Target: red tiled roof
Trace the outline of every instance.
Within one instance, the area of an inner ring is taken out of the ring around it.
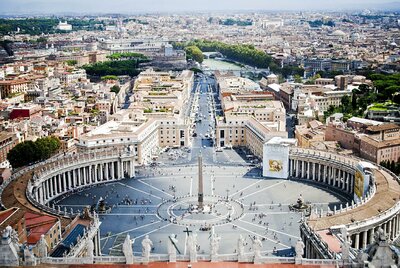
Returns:
[[[50,215],[41,215],[30,212],[26,212],[24,216],[25,218],[25,225],[28,231],[27,240],[28,244],[36,244],[39,240],[42,234],[44,234],[44,235],[55,225],[58,220],[58,218]]]
[[[58,220],[57,217],[52,216],[48,215],[41,215],[29,212],[26,212],[25,215],[25,221],[26,227],[36,227],[36,225],[46,224],[49,223],[53,223],[53,224]]]
[[[27,238],[27,243],[32,245],[36,244],[39,240],[42,234],[46,234],[54,225],[54,223],[50,223],[42,225],[30,229]]]

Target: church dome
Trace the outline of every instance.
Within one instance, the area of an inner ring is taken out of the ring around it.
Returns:
[[[345,34],[344,32],[340,30],[337,30],[333,32],[332,35],[335,36],[346,36],[346,32]]]

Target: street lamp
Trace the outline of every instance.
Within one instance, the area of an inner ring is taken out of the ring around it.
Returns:
[[[228,201],[229,197],[229,191],[231,190],[227,189],[226,190],[227,194],[226,198]]]

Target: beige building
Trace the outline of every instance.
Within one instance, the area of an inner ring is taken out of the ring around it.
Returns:
[[[134,90],[134,104],[130,107],[135,108],[140,108],[146,113],[181,114],[184,106],[187,102],[190,96],[190,93],[193,86],[194,76],[193,72],[185,70],[176,75],[168,72],[155,72],[152,68],[140,73],[140,74],[135,81]]]
[[[11,97],[16,94],[22,94],[26,93],[29,88],[30,81],[23,79],[17,79],[13,80],[8,80],[0,81],[0,95],[1,99],[5,99],[6,98]]]
[[[216,131],[216,143],[217,147],[233,147],[244,146],[250,149],[250,151],[258,157],[262,158],[263,150],[263,144],[273,137],[280,137],[287,138],[287,132],[268,126],[249,116],[236,116],[226,115],[225,119],[217,122]]]
[[[295,131],[295,138],[297,139],[299,147],[308,148],[314,147],[313,144],[316,143],[325,141],[325,125],[320,122],[316,120],[314,120],[309,122],[305,125],[297,125]]]
[[[220,93],[221,105],[224,114],[224,118],[217,121],[216,128],[216,147],[233,147],[244,146],[250,149],[257,157],[262,158],[263,150],[263,144],[275,136],[287,138],[286,125],[286,111],[282,103],[274,100],[274,96],[271,92],[265,91],[260,89],[260,85],[248,79],[234,76],[233,74],[221,74],[217,72],[216,77]],[[275,82],[276,77],[270,76],[269,82]],[[265,84],[269,84],[266,79]]]
[[[339,123],[334,124],[332,123],[328,124],[325,133],[325,140],[330,141],[338,141],[341,146],[346,149],[350,149],[357,153],[362,157],[378,164],[384,161],[392,161],[397,162],[400,158],[400,126],[395,124],[378,122],[371,120],[355,118],[352,118],[348,120],[347,124]]]
[[[400,161],[400,126],[393,124],[384,124],[377,126],[372,126],[368,127],[365,135],[360,136],[360,156],[364,158],[379,164],[383,161],[397,162]]]
[[[144,164],[154,159],[157,155],[160,148],[165,147],[173,147],[190,146],[191,140],[189,126],[176,116],[161,114],[153,114],[149,117],[144,117],[145,114],[139,115],[139,111],[135,110],[129,110],[120,112],[112,116],[110,121],[85,134],[80,136],[77,145],[78,151],[89,151],[101,148],[105,148],[112,146],[117,150],[131,150],[135,152],[135,160],[140,164]]]

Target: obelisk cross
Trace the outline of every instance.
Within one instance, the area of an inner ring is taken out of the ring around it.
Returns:
[[[198,208],[201,209],[203,208],[203,181],[202,164],[202,155],[199,155],[198,160],[198,166],[199,170],[198,171]]]
[[[191,232],[192,234],[192,231],[186,226],[186,230],[182,231],[185,233],[186,233],[185,247],[184,254],[186,254],[186,246],[187,240]]]

